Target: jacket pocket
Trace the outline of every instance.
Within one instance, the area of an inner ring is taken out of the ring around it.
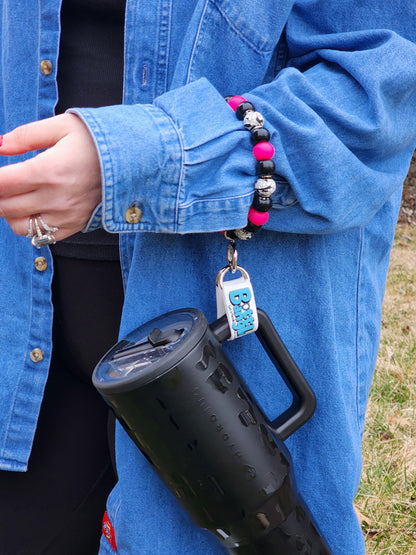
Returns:
[[[194,15],[194,19],[188,30],[177,66],[172,86],[180,86],[203,77],[207,78],[221,94],[242,94],[261,84],[264,79],[277,44],[282,34],[287,18],[284,7],[293,5],[289,0],[262,2],[258,0],[242,3],[234,3],[228,0],[207,0],[199,3],[199,13]],[[270,17],[270,10],[276,10],[276,17]],[[263,4],[267,4],[267,10]]]
[[[252,0],[249,2],[236,2],[233,0],[210,0],[210,2],[215,9],[226,22],[231,31],[239,35],[240,39],[252,48],[255,52],[271,53],[274,49],[285,25],[293,4],[293,0]]]

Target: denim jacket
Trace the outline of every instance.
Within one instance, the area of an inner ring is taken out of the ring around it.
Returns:
[[[404,178],[416,143],[416,8],[413,3],[345,0],[232,0],[127,0],[125,28],[124,105],[91,109],[74,107],[93,135],[101,163],[103,196],[85,231],[101,227],[119,234],[125,296],[120,336],[161,313],[187,306],[201,308],[211,322],[216,317],[214,284],[217,272],[226,262],[226,242],[219,231],[244,226],[253,194],[256,170],[248,133],[223,99],[226,94],[243,94],[263,115],[275,149],[277,187],[268,223],[254,238],[239,245],[239,262],[251,275],[258,305],[266,310],[316,393],[318,405],[313,419],[287,441],[292,455],[299,488],[334,551],[339,554],[364,552],[351,503],[360,475],[360,444],[367,396],[376,359],[385,280]],[[50,288],[54,266],[48,246],[37,251],[25,237],[16,237],[5,221],[0,219],[0,297],[2,362],[0,376],[0,468],[22,472],[26,470],[51,356],[52,306]],[[27,122],[53,115],[57,99],[57,70],[60,0],[1,0],[0,127],[1,133]],[[217,541],[194,527],[121,429],[117,431],[118,485],[109,498],[108,511],[115,528],[118,552],[127,554],[222,553]],[[254,336],[228,343],[227,350],[269,418],[275,418],[286,406],[288,395]],[[130,223],[126,214],[131,207],[139,207],[143,215],[138,223]],[[4,164],[27,158],[30,154],[0,161]],[[101,552],[113,552],[104,537]]]

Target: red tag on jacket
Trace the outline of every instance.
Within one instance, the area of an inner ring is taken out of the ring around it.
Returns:
[[[118,551],[117,550],[115,538],[115,532],[112,524],[108,516],[108,515],[107,511],[105,511],[102,524],[102,532],[110,544],[112,548],[116,553]]]

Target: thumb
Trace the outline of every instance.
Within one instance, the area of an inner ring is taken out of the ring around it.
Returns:
[[[72,114],[64,114],[46,119],[25,124],[16,128],[0,137],[0,155],[15,155],[50,147],[57,143],[68,131],[65,123],[65,119]]]

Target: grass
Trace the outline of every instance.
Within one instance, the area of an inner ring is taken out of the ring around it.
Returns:
[[[370,396],[363,444],[364,464],[360,488],[356,498],[356,506],[365,536],[368,555],[416,555],[416,226],[398,224],[392,253],[383,310],[382,333],[378,362]]]

